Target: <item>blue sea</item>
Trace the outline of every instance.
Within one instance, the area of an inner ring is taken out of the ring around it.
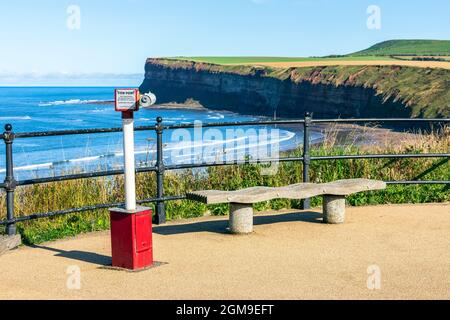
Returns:
[[[114,88],[100,87],[0,87],[0,125],[12,124],[14,132],[30,132],[58,130],[121,127],[121,113],[115,113],[113,104],[98,104],[114,99]],[[15,174],[17,180],[47,177],[73,173],[122,168],[123,158],[122,133],[98,134],[17,139],[13,143]],[[246,156],[257,143],[270,149],[263,158],[267,158],[275,145],[282,151],[296,147],[303,139],[301,130],[280,129],[273,126],[241,127],[237,135],[233,136],[237,128],[218,128],[196,132],[192,130],[169,130],[164,133],[164,159],[167,164],[224,161],[234,154],[239,153],[239,157]],[[257,120],[262,118],[233,113],[206,110],[170,109],[144,109],[135,114],[135,126],[154,125],[156,117],[161,116],[165,125],[192,123],[199,120],[203,123]],[[135,139],[136,165],[140,167],[155,165],[155,131],[147,132],[136,132]],[[0,146],[0,179],[4,180],[5,168],[5,148]],[[312,139],[320,139],[319,134],[315,134]]]

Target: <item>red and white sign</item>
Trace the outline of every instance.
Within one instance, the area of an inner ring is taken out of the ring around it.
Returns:
[[[137,111],[139,110],[139,106],[140,94],[138,89],[116,89],[115,92],[115,110],[121,112]]]

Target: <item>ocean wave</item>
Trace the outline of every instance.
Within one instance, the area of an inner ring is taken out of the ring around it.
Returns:
[[[171,121],[183,121],[190,120],[190,118],[182,115],[181,116],[175,117],[168,116],[164,118],[164,122]]]
[[[70,99],[68,100],[60,100],[42,103],[39,103],[38,106],[49,106],[68,105],[86,104],[97,103],[108,102],[108,100],[88,100],[74,99]]]
[[[88,157],[73,159],[67,161],[73,163],[78,162],[89,162],[93,161],[98,160],[103,157],[106,157],[106,155],[101,155],[103,156],[88,156]]]
[[[14,116],[10,117],[6,116],[7,117],[0,117],[0,121],[18,120],[31,120],[33,119],[29,116]]]
[[[45,168],[49,169],[55,164],[51,163],[45,163],[41,164],[36,164],[23,166],[17,167],[14,168],[15,171],[27,171],[39,169]],[[6,172],[6,169],[2,169],[1,168],[0,173],[2,173]]]
[[[176,159],[172,159],[173,161],[180,162],[180,158],[189,159],[198,155],[199,154],[197,148],[207,148],[215,153],[217,157],[217,147],[222,147],[221,153],[226,154],[232,152],[236,152],[254,149],[258,149],[282,143],[290,140],[295,137],[295,133],[288,131],[282,131],[278,139],[274,139],[270,134],[266,135],[247,136],[225,140],[206,140],[202,142],[197,141],[192,143],[188,141],[186,142],[175,143],[174,146],[167,148],[167,151],[182,150],[188,153],[175,155]],[[243,144],[238,142],[244,142]],[[189,153],[191,151],[195,153]],[[232,144],[230,148],[230,143]]]
[[[106,155],[93,156],[64,160],[57,161],[39,164],[35,164],[20,166],[14,168],[15,171],[32,171],[42,169],[51,169],[51,168],[70,163],[89,162],[100,160],[102,158],[110,157],[116,155],[112,154],[104,154]],[[6,169],[0,169],[0,173],[2,173],[6,172]]]
[[[216,114],[208,115],[207,117],[208,119],[213,120],[221,120],[225,118],[225,115],[218,113],[214,113]]]
[[[96,109],[90,111],[92,112],[95,113],[103,113],[111,111],[111,108],[104,108],[100,109]]]

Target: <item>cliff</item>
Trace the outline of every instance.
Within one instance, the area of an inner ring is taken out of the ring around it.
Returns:
[[[159,103],[174,102],[183,102],[190,98],[197,100],[203,105],[211,109],[227,110],[245,114],[273,116],[275,110],[278,117],[296,118],[302,117],[305,111],[314,112],[314,118],[387,117],[450,117],[450,71],[441,69],[426,69],[396,66],[336,66],[280,69],[246,66],[228,66],[169,59],[148,59],[145,68],[145,79],[140,88],[142,92],[150,90],[157,95]]]

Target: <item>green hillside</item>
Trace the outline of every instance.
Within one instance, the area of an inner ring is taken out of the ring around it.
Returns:
[[[376,55],[381,56],[404,55],[438,56],[450,56],[450,40],[391,40],[389,41],[381,42],[365,50],[350,54],[349,56]]]

